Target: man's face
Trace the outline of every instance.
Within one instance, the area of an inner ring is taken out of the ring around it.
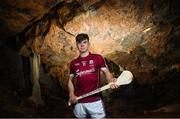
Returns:
[[[84,52],[88,51],[89,45],[89,41],[86,39],[82,41],[78,43],[77,42],[77,47],[80,53],[84,53]]]

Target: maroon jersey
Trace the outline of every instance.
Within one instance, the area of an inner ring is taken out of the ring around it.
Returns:
[[[100,84],[100,69],[106,69],[107,67],[105,61],[101,55],[96,54],[92,54],[90,53],[89,55],[85,57],[81,57],[79,56],[78,58],[73,60],[70,64],[70,75],[74,77],[76,77],[72,80],[76,80],[77,87],[75,93],[78,96],[80,96],[84,94],[94,90],[98,88],[99,88]],[[102,97],[101,96],[100,94],[96,94],[82,99],[78,101],[84,103],[89,102],[93,102],[98,100]]]

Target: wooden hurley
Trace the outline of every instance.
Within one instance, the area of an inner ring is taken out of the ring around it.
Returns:
[[[116,80],[115,84],[119,86],[121,85],[125,85],[131,83],[133,78],[133,76],[131,72],[127,70],[124,70],[121,74]],[[90,92],[80,96],[75,99],[79,100],[86,97],[93,95],[100,92],[110,88],[110,85],[114,83],[110,83],[102,87]],[[71,104],[69,101],[68,103],[69,107]]]

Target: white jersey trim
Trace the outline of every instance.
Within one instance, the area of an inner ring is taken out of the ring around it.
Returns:
[[[74,77],[74,74],[71,74],[68,76],[73,77]]]
[[[101,70],[104,71],[108,70],[107,67],[101,67]]]

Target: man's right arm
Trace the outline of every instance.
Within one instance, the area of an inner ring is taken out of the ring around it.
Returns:
[[[76,97],[77,99],[77,97],[74,93],[74,86],[73,81],[72,83],[73,78],[74,77],[70,76],[68,81],[68,85],[69,97],[69,102],[72,103],[76,103],[77,101]]]

